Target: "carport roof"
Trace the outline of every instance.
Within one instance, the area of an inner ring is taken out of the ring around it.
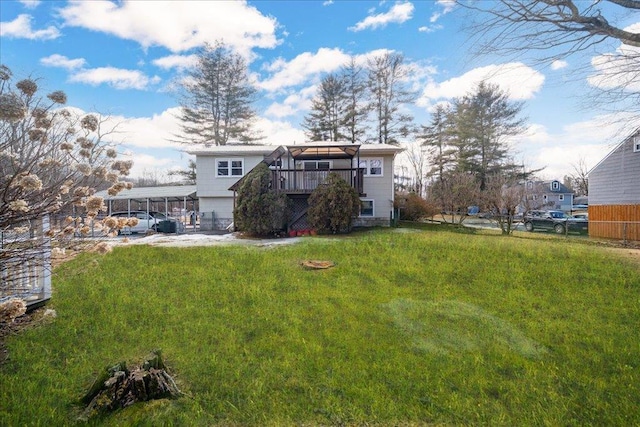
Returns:
[[[170,201],[183,201],[185,198],[189,200],[197,200],[196,191],[196,185],[186,185],[182,186],[172,186],[150,187],[135,187],[130,190],[124,190],[115,196],[109,196],[106,190],[97,192],[95,195],[101,197],[106,201],[113,200],[126,200],[164,202],[165,200]]]

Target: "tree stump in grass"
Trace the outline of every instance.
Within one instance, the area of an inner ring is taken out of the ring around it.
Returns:
[[[331,261],[311,260],[306,260],[301,262],[301,264],[304,268],[311,269],[326,269],[336,266],[334,265],[336,264]]]
[[[173,379],[166,370],[160,350],[156,350],[144,360],[141,366],[131,370],[122,362],[107,368],[101,372],[81,401],[88,405],[79,419],[86,420],[96,415],[123,408],[138,402],[164,398],[175,398],[181,394]]]

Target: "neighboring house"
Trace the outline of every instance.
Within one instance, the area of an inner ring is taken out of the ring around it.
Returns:
[[[589,216],[589,236],[593,237],[640,241],[640,129],[638,129],[617,146],[589,172],[589,204],[588,208]]]
[[[359,193],[362,204],[360,215],[355,222],[355,226],[390,225],[394,199],[394,158],[401,148],[384,144],[373,144],[363,145],[335,142],[317,142],[304,144],[275,146],[229,145],[187,151],[196,156],[196,179],[201,217],[200,224],[202,230],[222,230],[232,226],[236,192],[239,187],[239,181],[257,165],[262,162],[266,163],[272,171],[273,191],[284,192],[292,201],[293,211],[289,223],[289,229],[300,230],[309,228],[306,221],[307,201],[310,194],[331,172],[336,172]]]
[[[561,210],[567,212],[572,211],[574,192],[556,179],[550,181],[526,181],[526,186],[525,195],[526,199],[519,211],[546,209],[549,210]]]

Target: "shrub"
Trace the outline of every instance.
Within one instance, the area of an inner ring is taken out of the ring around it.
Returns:
[[[414,221],[433,216],[438,213],[437,207],[415,193],[404,193],[395,195],[394,207],[400,209],[400,219],[405,220]]]
[[[246,175],[238,191],[237,204],[234,213],[234,219],[237,229],[258,236],[265,236],[277,233],[285,228],[288,210],[288,200],[285,194],[272,192],[271,185],[271,174],[267,164],[261,163]]]
[[[309,207],[307,215],[309,224],[321,234],[346,232],[350,231],[353,219],[359,214],[361,203],[357,191],[353,188],[336,173],[330,173],[325,182],[317,187],[311,194],[308,201]]]

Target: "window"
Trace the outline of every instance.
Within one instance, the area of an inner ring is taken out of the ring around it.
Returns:
[[[548,196],[547,195],[543,195],[543,200],[546,202],[548,200]]]
[[[308,171],[315,170],[330,170],[331,168],[331,162],[329,161],[305,161],[303,165],[303,169]]]
[[[383,158],[372,158],[370,159],[361,159],[359,165],[360,168],[364,168],[364,176],[383,176]]]
[[[559,201],[564,201],[564,194],[560,194],[559,197]]]
[[[554,191],[558,191],[560,188],[560,183],[557,181],[552,181],[551,184],[551,190]]]
[[[636,152],[640,152],[640,137],[638,136],[637,136],[633,138],[633,151]]]
[[[216,162],[216,177],[239,177],[243,176],[244,172],[243,163],[244,165],[243,159],[218,159]]]
[[[373,217],[374,215],[374,201],[372,200],[361,200],[361,204],[360,215],[362,217]]]

